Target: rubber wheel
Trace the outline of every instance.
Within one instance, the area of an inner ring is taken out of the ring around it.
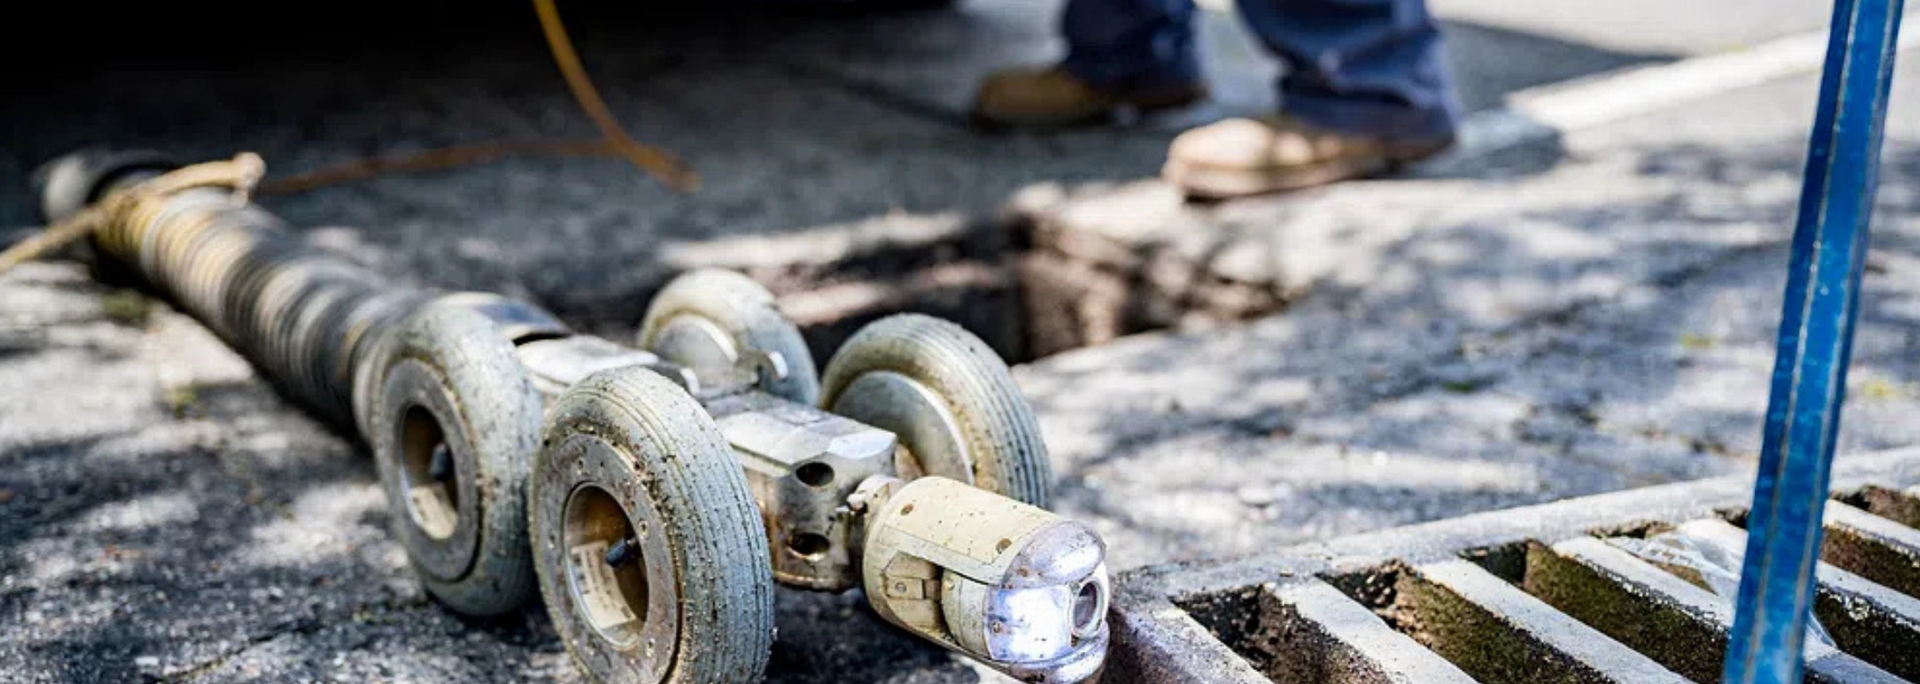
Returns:
[[[792,401],[812,405],[819,397],[819,380],[810,350],[794,324],[778,311],[773,295],[757,282],[737,272],[718,269],[700,269],[676,277],[652,300],[636,338],[639,346],[675,364],[691,368],[698,376],[717,377],[724,374],[738,363],[740,347],[781,354],[788,367],[787,377],[764,384],[761,390]]]
[[[534,592],[534,580],[526,533],[525,484],[528,462],[537,448],[543,403],[504,337],[480,314],[458,307],[430,304],[408,318],[391,343],[380,392],[369,420],[369,435],[397,534],[428,591],[451,609],[469,615],[498,615],[521,606]]]
[[[541,594],[563,643],[590,679],[608,684],[714,684],[759,682],[774,638],[773,588],[768,541],[742,469],[710,417],[683,389],[649,370],[631,367],[597,372],[563,394],[553,406],[531,477],[529,518]],[[624,542],[627,552],[617,564],[609,554]]]
[[[901,314],[881,319],[860,329],[830,360],[822,380],[823,407],[830,411],[896,433],[914,461],[901,467],[902,476],[936,475],[958,480],[1043,508],[1049,497],[1050,467],[1036,419],[1005,363],[983,341],[954,323],[918,314]]]

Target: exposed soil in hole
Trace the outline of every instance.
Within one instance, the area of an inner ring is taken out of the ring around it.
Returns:
[[[1408,570],[1401,562],[1393,561],[1380,567],[1323,575],[1319,578],[1336,588],[1344,594],[1373,611],[1389,623],[1399,628],[1404,622],[1402,614],[1394,609],[1398,596],[1399,577]]]
[[[1498,546],[1469,549],[1461,552],[1460,557],[1472,562],[1511,584],[1519,585],[1524,583],[1527,566],[1528,547],[1524,544],[1504,544]]]
[[[734,261],[725,255],[688,261],[680,267],[718,266],[740,270],[775,292],[782,310],[799,326],[820,365],[862,325],[891,314],[916,311],[954,321],[978,335],[1009,363],[1020,363],[1087,346],[1096,346],[1127,335],[1163,329],[1194,330],[1218,327],[1276,312],[1286,303],[1271,287],[1233,282],[1208,274],[1205,264],[1150,246],[1126,258],[1096,257],[1060,246],[1069,239],[1024,220],[1009,219],[995,222],[975,222],[917,239],[848,246],[829,261],[818,261],[820,255],[772,266],[766,259]],[[643,305],[623,305],[618,311],[558,310],[565,318],[585,323],[589,331],[623,340],[630,332]],[[783,235],[753,249],[780,253]]]
[[[1295,611],[1261,590],[1258,585],[1228,591],[1181,597],[1176,603],[1224,644],[1273,681],[1283,684],[1324,680],[1325,663],[1321,662],[1327,650],[1317,630],[1299,618]]]

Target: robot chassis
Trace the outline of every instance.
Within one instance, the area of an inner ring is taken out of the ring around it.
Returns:
[[[694,271],[673,281],[651,302],[633,347],[577,333],[533,305],[479,292],[440,294],[396,286],[368,271],[304,246],[244,193],[261,168],[252,156],[182,169],[157,154],[82,152],[49,163],[38,175],[44,213],[54,221],[89,212],[103,271],[148,283],[219,334],[305,407],[360,436],[373,450],[399,539],[426,589],[451,610],[477,616],[514,611],[538,592],[577,666],[599,682],[749,682],[762,677],[773,637],[772,582],[824,592],[861,588],[877,615],[913,634],[1024,681],[1068,684],[1097,676],[1107,652],[1105,544],[1089,526],[1045,511],[1049,466],[1033,415],[1002,361],[975,337],[951,323],[919,315],[889,316],[858,331],[817,376],[804,341],[761,286],[732,271]]]

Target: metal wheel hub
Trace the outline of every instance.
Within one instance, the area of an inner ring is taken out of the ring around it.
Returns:
[[[692,315],[676,315],[663,324],[648,346],[648,350],[671,362],[690,368],[699,376],[705,378],[719,377],[731,371],[739,361],[740,353],[732,335],[715,323],[703,317]]]
[[[389,500],[405,502],[405,511],[394,511],[400,522],[394,526],[418,568],[435,579],[454,581],[470,572],[478,549],[479,498],[473,478],[479,473],[466,435],[450,417],[461,415],[454,409],[454,400],[432,370],[416,360],[406,360],[392,367],[382,406],[386,407],[388,454],[379,467],[388,471]]]
[[[925,475],[936,475],[971,484],[975,482],[973,461],[956,416],[939,396],[923,384],[905,375],[889,371],[874,371],[859,376],[840,394],[829,411],[896,433],[905,452],[898,466],[899,477],[910,480]]]
[[[577,635],[578,656],[589,662],[589,671],[622,674],[607,681],[664,681],[677,654],[680,618],[676,563],[660,513],[648,497],[642,475],[633,471],[631,460],[597,437],[575,433],[551,453],[553,464],[537,473],[544,496],[535,501],[536,551],[548,572],[564,572],[562,601],[573,604],[560,613],[568,624],[562,632]]]

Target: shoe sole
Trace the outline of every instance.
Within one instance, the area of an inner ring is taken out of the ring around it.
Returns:
[[[1355,157],[1331,160],[1313,165],[1277,170],[1232,169],[1184,162],[1170,159],[1163,167],[1161,175],[1164,180],[1180,188],[1190,200],[1216,201],[1301,190],[1353,179],[1379,176],[1433,156],[1450,145],[1428,148],[1424,147],[1378,157]]]

